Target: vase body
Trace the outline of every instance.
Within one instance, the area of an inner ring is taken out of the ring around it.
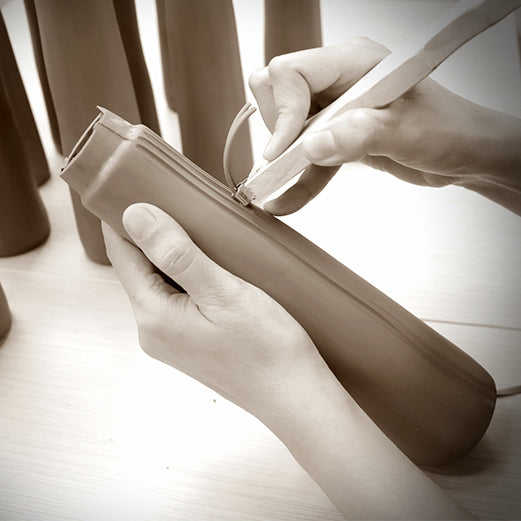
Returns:
[[[32,111],[9,38],[6,25],[0,13],[0,73],[11,104],[13,108],[13,116],[19,131],[23,138],[23,146],[25,150],[26,159],[30,173],[37,185],[43,185],[50,177],[49,167]]]
[[[322,43],[320,0],[264,0],[265,29],[264,34],[264,43],[265,61],[266,65],[273,57],[309,48],[320,47]]]
[[[140,123],[142,119],[127,54],[119,24],[115,4],[110,0],[34,0],[34,5],[46,74],[58,125],[61,147],[65,155],[69,154],[74,144],[97,112],[98,105],[113,109],[135,123]],[[106,252],[99,219],[85,209],[75,194],[71,192],[71,197],[79,236],[88,257],[98,263],[109,264]],[[128,2],[117,1],[120,17],[124,11],[130,15],[135,15]],[[128,39],[136,27],[129,20],[124,32]],[[151,107],[150,103],[147,108],[153,126],[156,122]],[[135,69],[143,72],[141,59],[137,59]],[[138,40],[134,39],[127,49],[136,48]],[[137,82],[143,84],[143,73]]]
[[[47,76],[41,44],[40,35],[35,7],[34,0],[24,0],[24,4],[29,28],[30,30],[33,53],[44,100],[53,141],[58,153],[62,154],[58,123]]]
[[[6,337],[8,333],[11,326],[11,314],[8,303],[7,298],[1,284],[0,285],[0,345]]]
[[[13,89],[9,79],[5,74],[10,69],[2,67],[7,54],[0,52],[0,59],[2,63],[0,69],[0,223],[0,257],[10,256],[20,254],[32,249],[46,240],[50,231],[48,216],[40,196],[29,165],[27,150],[24,145],[26,137],[19,125],[20,121],[17,111],[19,107],[17,103],[18,99],[13,99]]]
[[[224,176],[222,163],[225,140],[234,117],[245,103],[245,96],[234,12],[231,0],[156,0],[166,96],[170,106],[179,115],[183,154],[213,176],[224,183]],[[237,134],[231,154],[230,169],[241,179],[247,176],[252,166],[252,156],[249,130],[246,124]]]
[[[281,304],[304,328],[339,381],[374,421],[401,450],[417,463],[423,465],[439,465],[460,458],[471,450],[483,435],[489,423],[495,406],[496,392],[494,381],[480,365],[450,342],[325,252],[274,217],[254,206],[245,207],[231,197],[227,188],[170,147],[145,127],[131,125],[105,111],[90,129],[61,175],[80,196],[85,205],[122,235],[129,238],[122,225],[122,215],[127,206],[136,202],[148,202],[161,208],[179,222],[200,248],[217,263],[235,275],[259,287]]]

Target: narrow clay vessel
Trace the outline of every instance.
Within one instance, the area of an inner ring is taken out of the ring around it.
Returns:
[[[122,114],[127,120],[137,123],[141,121],[140,113],[124,45],[122,39],[114,6],[110,0],[34,0],[42,51],[45,63],[46,72],[58,122],[62,151],[68,154],[84,129],[97,113],[97,105],[104,105]],[[88,257],[99,263],[108,264],[101,228],[101,223],[81,205],[78,198],[73,194],[72,199],[79,236]]]
[[[55,108],[50,89],[44,62],[39,30],[34,2],[34,0],[24,0],[24,2],[31,38],[33,53],[43,95],[52,137],[53,141],[58,153],[62,154],[58,125]]]
[[[116,16],[128,63],[141,118],[141,122],[160,135],[160,130],[153,92],[147,67],[145,60],[141,43],[134,0],[113,0]]]
[[[48,217],[31,172],[27,150],[24,146],[25,135],[19,126],[20,120],[17,111],[19,98],[12,99],[13,92],[11,79],[4,74],[13,70],[3,67],[7,53],[0,53],[0,207],[0,257],[16,255],[28,251],[41,243],[48,237],[50,229]]]
[[[80,195],[85,206],[127,238],[121,220],[125,207],[136,202],[147,202],[157,205],[175,218],[205,253],[229,271],[263,289],[283,306],[302,324],[341,383],[396,445],[418,464],[437,465],[457,459],[470,451],[484,434],[495,408],[496,391],[494,381],[482,367],[466,354],[357,275],[280,221],[255,206],[245,207],[230,196],[230,190],[177,152],[144,126],[133,126],[105,110],[82,137],[65,167],[62,176]]]
[[[13,115],[20,133],[23,137],[23,144],[29,169],[36,183],[40,185],[49,179],[50,175],[48,164],[26,92],[18,67],[3,18],[0,13],[0,72],[9,100],[13,107]]]
[[[171,108],[179,114],[183,154],[219,180],[224,182],[222,158],[227,132],[236,114],[245,102],[245,96],[234,12],[231,0],[197,0],[157,0],[157,4],[165,90]],[[246,125],[238,134],[231,156],[231,171],[246,175],[252,167],[252,158],[249,131]]]
[[[273,57],[296,51],[311,48],[322,46],[321,13],[319,0],[264,0],[265,30],[264,40],[265,58],[266,65]]]
[[[6,337],[8,333],[11,326],[12,319],[11,318],[11,314],[6,296],[1,284],[0,285],[0,345]]]

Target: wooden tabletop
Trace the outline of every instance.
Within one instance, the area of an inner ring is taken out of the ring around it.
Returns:
[[[292,458],[282,444],[259,421],[185,375],[146,356],[139,348],[133,315],[112,268],[89,262],[77,238],[68,188],[57,176],[62,159],[52,146],[40,92],[32,87],[30,93],[54,175],[40,190],[50,216],[52,233],[45,245],[23,255],[0,259],[0,279],[13,313],[12,331],[0,348],[0,519],[8,521],[115,520],[337,520],[342,518],[324,494]],[[521,219],[474,194],[456,188],[420,189],[358,165],[346,165],[323,195],[299,213],[284,220],[339,259],[477,359],[492,374],[499,388],[521,383]],[[499,399],[491,425],[481,442],[468,457],[448,467],[429,471],[429,475],[476,516],[486,519],[521,519],[521,399],[520,395]],[[458,52],[436,75],[448,86],[477,101],[521,116],[521,83],[514,21],[511,17]],[[334,43],[355,34],[366,34],[392,47],[409,24],[428,20],[452,2],[371,1],[342,3],[322,0],[325,43]],[[260,1],[235,2],[245,73],[261,65]],[[157,73],[157,49],[152,24],[153,2],[143,0],[138,3],[139,20],[151,35],[145,47],[166,135],[176,145],[175,115],[166,110]],[[12,1],[4,10],[28,86],[34,73],[23,32],[19,1]],[[259,123],[253,123],[254,146],[261,151],[265,137]]]

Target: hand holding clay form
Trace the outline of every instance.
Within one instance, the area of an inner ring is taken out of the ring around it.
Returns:
[[[418,469],[374,424],[337,380],[304,330],[286,311],[265,293],[221,268],[196,247],[184,231],[169,215],[151,204],[138,203],[129,207],[123,217],[123,223],[135,246],[104,225],[108,256],[128,294],[136,317],[141,345],[148,354],[190,375],[256,416],[278,436],[302,466],[322,488],[341,512],[351,519],[471,519],[470,514],[456,504]],[[165,282],[155,269],[154,265],[186,289],[186,293],[180,293]]]
[[[521,214],[521,146],[521,119],[480,106],[452,93],[428,77],[396,101],[381,109],[352,109],[332,119],[326,129],[307,136],[304,141],[305,155],[313,164],[328,167],[326,171],[320,168],[312,169],[280,197],[265,204],[265,210],[280,215],[294,212],[320,192],[336,171],[332,167],[351,161],[360,161],[372,167],[389,172],[402,180],[422,185],[438,187],[454,184],[476,191],[515,212]],[[299,135],[306,119],[333,101],[390,53],[386,48],[366,38],[356,38],[343,45],[306,50],[278,57],[250,77],[250,85],[266,124],[273,134],[264,153],[266,160],[273,160]]]

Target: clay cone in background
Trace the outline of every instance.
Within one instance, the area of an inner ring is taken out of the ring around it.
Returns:
[[[11,325],[11,315],[6,296],[0,283],[0,343],[4,340],[8,333]]]
[[[197,0],[158,0],[157,4],[166,97],[171,106],[179,114],[183,154],[220,181],[225,182],[222,164],[224,144],[230,126],[236,114],[245,102],[245,96],[233,6],[231,0]],[[251,144],[248,127],[244,126],[237,136],[231,159],[231,170],[246,177],[252,166]]]
[[[164,88],[166,101],[170,109],[177,112],[176,104],[175,91],[169,87],[173,84],[174,76],[170,62],[167,25],[165,19],[165,4],[166,0],[156,0],[157,17],[158,25],[158,30],[160,46],[160,50]]]
[[[56,113],[50,90],[49,84],[45,67],[41,45],[39,30],[36,16],[36,12],[34,4],[34,0],[24,0],[25,8],[29,27],[31,35],[32,47],[41,87],[46,107],[51,133],[55,146],[59,154],[62,154],[60,137]]]
[[[31,173],[24,143],[26,137],[19,129],[15,115],[17,105],[10,97],[11,89],[6,88],[6,80],[4,73],[10,71],[4,67],[0,67],[0,243],[0,257],[16,255],[28,251],[41,243],[48,237],[50,230],[48,216]],[[0,53],[1,60],[5,60],[5,53]]]
[[[153,92],[148,71],[145,60],[140,39],[136,12],[134,0],[113,0],[115,11],[129,67],[140,114],[141,116],[141,122],[158,134],[160,134],[160,130]]]
[[[106,0],[34,0],[42,51],[50,90],[56,113],[63,154],[69,154],[74,144],[97,113],[97,106],[103,106],[121,115],[130,121],[137,123],[142,122],[126,52],[121,36],[114,4]],[[101,264],[109,264],[101,231],[101,222],[81,205],[79,198],[72,194],[73,206],[80,239],[89,258]],[[134,39],[133,46],[139,43]],[[118,2],[120,8],[124,3]]]
[[[21,136],[30,174],[39,186],[49,179],[50,175],[47,161],[25,89],[12,48],[4,20],[0,13],[0,72],[8,100],[13,108],[12,114]]]
[[[264,43],[266,64],[275,56],[310,48],[322,46],[322,38],[320,4],[320,0],[264,0],[265,24],[265,38]]]

